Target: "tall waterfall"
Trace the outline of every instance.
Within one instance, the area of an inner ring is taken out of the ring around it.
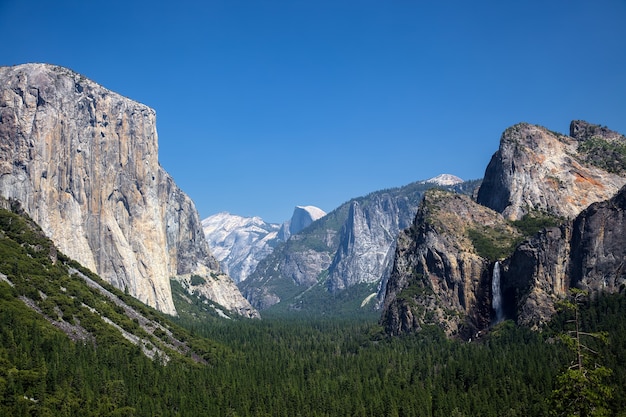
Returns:
[[[494,265],[492,279],[492,307],[495,312],[496,318],[495,323],[502,321],[504,317],[502,306],[502,299],[500,281],[500,267],[499,262],[496,261]]]

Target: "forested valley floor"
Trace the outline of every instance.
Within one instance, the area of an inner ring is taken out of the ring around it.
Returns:
[[[190,338],[209,338],[217,344],[208,366],[175,358],[166,365],[149,359],[134,345],[123,343],[75,343],[49,325],[13,296],[11,287],[0,282],[0,415],[29,416],[393,416],[550,416],[549,397],[555,388],[556,378],[573,360],[572,354],[554,337],[567,324],[564,316],[555,321],[552,327],[540,333],[517,327],[511,322],[504,322],[482,337],[471,342],[447,340],[437,329],[428,329],[416,335],[396,338],[386,338],[374,321],[344,320],[302,320],[272,319],[249,321],[202,322],[181,318],[178,323],[190,329]],[[626,409],[626,297],[617,295],[600,298],[584,307],[582,323],[586,329],[609,331],[609,343],[597,345],[597,360],[613,371],[610,383],[615,391],[607,406],[616,415]]]
[[[611,371],[609,378],[571,387],[563,385],[577,380],[561,378],[577,357],[561,338],[572,329],[572,310],[564,310],[543,331],[532,331],[505,320],[472,340],[449,340],[436,326],[402,338],[385,336],[374,315],[349,317],[299,318],[289,315],[269,315],[260,320],[219,318],[201,299],[189,304],[181,295],[174,298],[179,315],[176,319],[159,313],[109,285],[56,250],[40,229],[25,217],[0,209],[0,416],[286,416],[553,416],[554,404],[566,410],[581,393],[597,407],[591,410],[597,415],[626,415],[626,296],[622,293],[587,299],[577,308],[579,332],[602,332],[603,337],[585,340],[586,369],[592,371],[601,366]],[[107,289],[108,295],[86,284],[86,277]],[[60,331],[61,323],[74,331]],[[133,335],[144,342],[132,344]],[[153,328],[147,332],[146,319]],[[173,340],[180,349],[172,348]]]

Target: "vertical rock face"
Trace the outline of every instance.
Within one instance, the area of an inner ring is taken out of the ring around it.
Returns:
[[[478,193],[477,202],[502,213],[507,219],[518,220],[531,211],[543,211],[566,218],[571,219],[592,203],[610,198],[626,183],[626,178],[618,173],[597,162],[603,160],[606,156],[598,156],[595,161],[589,158],[590,146],[593,132],[603,130],[583,122],[573,122],[572,131],[576,138],[555,133],[542,127],[523,123],[513,126],[505,131],[502,136],[499,149],[493,156],[486,170],[484,179]],[[613,139],[626,144],[621,135],[612,134]],[[607,137],[610,131],[606,130],[603,134]]]
[[[624,267],[626,260],[626,186],[615,197],[606,201],[593,204],[582,212],[573,221],[568,221],[558,228],[548,228],[521,244],[506,262],[503,280],[507,285],[503,290],[505,301],[510,307],[509,317],[515,317],[520,324],[537,327],[548,321],[555,312],[555,302],[565,296],[569,288],[574,287],[588,290],[592,293],[603,292],[622,292],[626,290],[626,271]]]
[[[293,235],[297,234],[315,221],[325,216],[325,212],[317,207],[313,206],[295,206],[291,219],[282,224],[278,233],[278,238],[283,241],[287,240]]]
[[[570,274],[571,284],[594,291],[623,292],[626,288],[626,187],[623,187],[615,197],[605,202],[593,204],[579,215],[572,225]]]
[[[263,309],[280,302],[289,303],[299,302],[309,294],[308,290],[316,285],[336,299],[349,299],[351,290],[359,284],[369,301],[373,293],[378,293],[377,301],[381,304],[387,279],[391,270],[396,238],[399,232],[411,225],[424,192],[436,186],[472,193],[478,184],[477,180],[459,183],[460,179],[448,175],[392,189],[378,191],[345,203],[291,238],[258,264],[255,271],[241,287],[244,294],[256,308]]]
[[[373,195],[368,205],[363,206],[356,200],[351,203],[349,208],[348,217],[342,228],[339,247],[329,268],[329,288],[331,292],[341,291],[356,284],[378,282],[391,267],[389,253],[396,249],[394,244],[399,231],[409,226],[408,220],[415,214],[415,208],[410,206],[406,199],[395,199],[389,194]]]
[[[464,329],[480,329],[489,324],[484,307],[490,305],[484,285],[463,285],[459,283],[490,281],[491,262],[497,260],[501,263],[500,283],[504,316],[531,327],[539,327],[550,319],[555,311],[555,304],[573,285],[594,292],[606,291],[611,292],[626,291],[626,218],[626,186],[626,137],[602,127],[575,120],[571,125],[570,136],[559,135],[540,127],[523,124],[513,126],[503,134],[499,150],[491,160],[478,194],[478,204],[467,201],[462,204],[451,204],[452,197],[436,199],[432,192],[426,195],[411,229],[400,234],[393,271],[388,282],[382,323],[392,335],[414,331],[429,323],[443,326],[448,334],[463,334]],[[527,227],[538,219],[558,221],[559,227],[546,226],[533,236]],[[459,273],[458,265],[467,265],[469,261],[474,266]],[[455,295],[451,288],[463,288],[463,297]],[[502,250],[493,247],[499,243],[506,243]],[[475,305],[467,301],[479,300]]]
[[[438,325],[449,335],[468,336],[487,326],[492,318],[491,303],[491,269],[493,264],[486,256],[478,243],[488,239],[504,250],[521,235],[498,213],[475,203],[469,197],[439,190],[430,190],[425,194],[412,227],[400,233],[397,245],[395,261],[388,283],[381,321],[389,334],[399,334],[418,330],[427,325]]]
[[[21,201],[26,211],[67,255],[77,260],[119,288],[126,289],[140,300],[166,313],[175,314],[169,282],[170,276],[217,271],[217,263],[209,252],[194,205],[159,165],[155,113],[152,109],[110,91],[76,73],[60,67],[42,64],[28,64],[20,66],[0,68],[0,195]],[[238,302],[223,305],[235,310],[254,311],[240,295]]]
[[[567,221],[563,226],[546,228],[534,236],[521,243],[510,257],[503,262],[501,281],[503,304],[506,317],[515,319],[520,324],[536,328],[548,321],[556,311],[555,304],[559,299],[565,297],[570,286],[569,268],[571,228]]]

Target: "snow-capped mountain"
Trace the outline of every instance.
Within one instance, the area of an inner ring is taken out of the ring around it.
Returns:
[[[259,262],[273,251],[274,247],[305,228],[319,218],[323,217],[326,213],[322,210],[314,206],[296,206],[291,219],[281,224],[267,223],[259,217],[245,217],[223,212],[210,216],[202,221],[203,231],[213,254],[220,264],[223,271],[229,275],[238,283],[244,281],[255,269]]]
[[[464,180],[456,176],[449,174],[441,174],[434,177],[424,181],[426,183],[433,183],[442,186],[450,186],[462,183]]]
[[[202,221],[203,230],[212,252],[221,265],[222,269],[238,283],[244,280],[254,271],[259,260],[271,253],[275,245],[279,242],[278,235],[281,224],[267,223],[259,217],[244,217],[223,212],[208,217]]]

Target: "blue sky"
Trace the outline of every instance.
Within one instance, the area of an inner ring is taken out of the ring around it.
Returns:
[[[257,215],[273,223],[288,219],[295,205],[315,205],[328,212],[353,197],[450,172],[467,180],[481,177],[492,154],[496,151],[502,130],[524,120],[567,134],[570,120],[582,119],[626,133],[626,0],[482,1],[339,0],[109,1],[105,2],[0,0],[0,66],[42,61],[68,67],[121,94],[156,109],[160,162],[196,204],[202,218],[221,211],[247,216]]]

